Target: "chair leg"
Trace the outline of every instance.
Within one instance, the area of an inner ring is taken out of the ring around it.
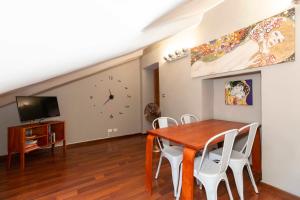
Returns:
[[[203,186],[204,185],[200,182],[202,181],[200,181],[196,178],[195,177],[196,181],[197,185],[198,185],[200,190],[202,190]]]
[[[179,200],[180,198],[182,186],[182,166],[181,164],[180,171],[179,176],[180,174],[179,179],[178,188],[176,196],[176,200]]]
[[[206,192],[206,194],[207,200],[217,200],[217,189],[218,185],[216,184],[210,185],[211,184],[207,185],[204,185]]]
[[[159,174],[162,161],[162,155],[160,155],[159,163],[157,169],[155,177],[155,179],[157,179]]]
[[[174,197],[178,196],[177,195],[177,192],[179,179],[180,163],[178,166],[178,163],[171,163],[172,179],[174,190]]]
[[[246,164],[247,168],[250,178],[251,181],[253,186],[256,193],[259,193],[257,186],[255,182],[255,179],[254,179],[250,164],[248,161]]]
[[[203,186],[201,182],[197,179],[197,183],[199,186],[200,190],[202,190]]]
[[[243,167],[245,167],[240,165],[234,166],[230,165],[232,166],[230,166],[233,172],[234,177],[238,193],[241,200],[244,200],[243,189]]]
[[[225,181],[226,186],[229,196],[230,200],[233,200],[233,197],[229,183],[227,175],[226,175],[224,179]]]

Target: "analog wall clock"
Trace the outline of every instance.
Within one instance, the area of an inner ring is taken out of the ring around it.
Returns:
[[[114,75],[109,75],[109,76],[105,78],[101,81],[101,85],[105,86],[101,88],[103,90],[101,100],[102,98],[102,102],[100,102],[100,114],[110,119],[114,119],[122,116],[127,114],[131,106],[131,98],[132,98],[129,87],[124,83],[126,82],[120,79],[115,79]]]

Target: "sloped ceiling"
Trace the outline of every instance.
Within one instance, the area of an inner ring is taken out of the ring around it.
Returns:
[[[181,0],[111,0],[107,1],[101,0],[12,0],[0,2],[0,22],[1,26],[0,37],[0,94],[4,94],[10,91],[80,69],[130,53],[143,48],[157,41],[172,35],[183,29],[200,22],[203,14],[223,0],[197,0],[193,1]]]

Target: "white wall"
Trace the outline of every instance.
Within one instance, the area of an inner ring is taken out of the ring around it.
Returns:
[[[16,125],[21,122],[19,122],[19,118],[16,104],[14,103],[15,104],[11,104],[0,109],[0,155],[7,155],[7,127]]]
[[[160,62],[160,74],[161,92],[166,92],[166,97],[163,101],[162,106],[163,114],[173,116],[177,118],[180,113],[187,112],[193,112],[203,118],[213,116],[209,112],[213,113],[213,95],[209,92],[204,92],[213,87],[211,80],[204,80],[200,78],[191,79],[189,71],[190,69],[189,57],[180,60],[172,63],[165,63],[162,57],[172,53],[176,49],[192,47],[219,37],[237,30],[279,13],[289,7],[290,1],[274,0],[226,0],[214,9],[208,12],[199,26],[191,28],[178,34],[173,37],[156,44],[145,50],[142,59],[143,63],[149,63]],[[299,145],[300,137],[298,125],[299,121],[300,105],[298,90],[300,92],[300,63],[299,59],[300,43],[297,43],[296,50],[296,61],[288,63],[261,68],[261,107],[262,137],[263,181],[293,194],[300,196],[299,184],[300,182],[300,172],[297,168],[300,164],[300,150]],[[296,12],[296,21],[299,17],[299,10],[297,7]],[[296,29],[300,27],[299,20],[296,23]],[[226,75],[237,74],[237,72],[223,74]],[[257,115],[259,120],[259,109]]]
[[[290,63],[284,63],[272,68],[266,68],[262,70],[262,138],[263,174],[263,181],[273,185],[282,189],[300,196],[300,172],[299,168],[300,164],[300,149],[299,145],[300,139],[300,131],[299,127],[300,121],[300,100],[299,102],[300,92],[300,43],[297,41],[296,48],[296,62]],[[297,20],[300,15],[299,9],[297,9]],[[298,20],[297,23],[297,28],[300,28],[300,21]]]
[[[236,76],[225,78],[218,78],[213,80],[213,88],[214,93],[213,97],[213,116],[215,119],[219,119],[243,122],[261,122],[261,79],[260,72],[256,74],[246,75],[240,76]],[[225,83],[232,80],[246,80],[248,79],[252,79],[253,95],[253,106],[237,105],[226,105],[225,100],[224,91]]]
[[[205,101],[210,98],[203,98],[203,96],[212,96],[212,90],[204,90],[207,88],[212,88],[206,85],[212,86],[212,82],[207,81],[205,86],[201,79],[192,80],[190,77],[185,75],[190,73],[190,68],[186,67],[190,61],[187,59],[182,59],[177,62],[162,65],[159,70],[160,74],[161,110],[163,116],[170,116],[180,121],[180,117],[182,114],[191,113],[197,115],[201,119],[207,119],[212,117],[212,102]]]
[[[40,94],[38,95],[53,96],[57,96],[59,104],[61,115],[58,119],[65,120],[66,124],[66,136],[68,144],[122,135],[137,133],[141,133],[141,106],[140,61],[137,59],[91,76],[62,86]],[[0,109],[0,139],[1,143],[0,151],[0,155],[5,155],[7,152],[7,144],[6,140],[8,126],[16,125],[20,123],[15,103]],[[107,103],[104,107],[103,103],[108,99],[109,89],[115,96],[113,101]],[[107,135],[107,128],[117,128],[119,131]],[[111,75],[113,76],[113,80],[107,79]],[[110,119],[110,114],[114,115],[114,119]],[[126,108],[127,104],[131,107]],[[119,114],[120,111],[125,114]],[[130,99],[127,95],[131,95]]]

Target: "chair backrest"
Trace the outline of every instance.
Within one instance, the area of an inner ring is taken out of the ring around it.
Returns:
[[[181,119],[181,123],[183,124],[187,124],[191,123],[195,121],[199,121],[199,119],[196,115],[190,114],[183,114],[180,119]]]
[[[224,142],[222,154],[219,164],[219,173],[222,173],[226,171],[228,166],[234,142],[235,139],[238,133],[238,131],[237,129],[233,129],[221,133],[211,138],[206,142],[202,156],[198,170],[198,172],[201,171],[201,168],[204,160],[207,154],[207,149],[210,144],[211,143],[216,139],[224,136]]]
[[[153,129],[161,128],[165,128],[170,126],[171,125],[175,125],[177,126],[178,124],[176,120],[170,117],[160,117],[153,120],[152,125]],[[160,150],[162,151],[165,146],[170,146],[170,142],[167,140],[162,138],[161,140],[163,144],[163,146],[162,147],[158,138],[157,139],[159,146]]]
[[[239,129],[239,132],[246,131],[244,130],[249,129],[248,137],[246,142],[244,146],[241,151],[245,156],[247,159],[250,155],[252,150],[253,145],[257,130],[259,126],[259,123],[255,122],[254,122]]]

